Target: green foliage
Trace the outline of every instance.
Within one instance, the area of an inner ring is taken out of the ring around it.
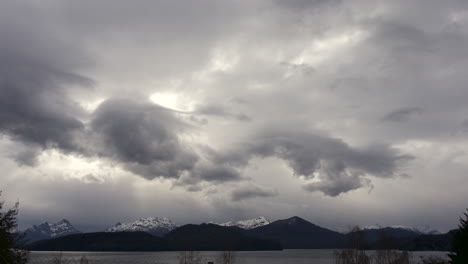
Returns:
[[[468,264],[468,214],[465,212],[465,219],[461,218],[460,219],[459,229],[455,235],[453,243],[453,251],[449,255],[450,260],[449,263],[454,264]]]
[[[19,250],[23,247],[22,241],[23,237],[16,232],[17,223],[16,219],[18,212],[18,203],[16,203],[14,207],[8,210],[3,211],[4,202],[0,200],[0,263],[17,264],[27,263],[29,255],[27,251]]]

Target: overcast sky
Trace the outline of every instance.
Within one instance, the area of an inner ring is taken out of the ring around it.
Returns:
[[[82,231],[100,230],[120,221],[131,221],[146,216],[169,217],[179,224],[246,219],[261,216],[274,220],[298,215],[316,224],[330,228],[343,228],[349,225],[429,225],[441,231],[453,229],[468,203],[468,1],[434,0],[407,1],[343,0],[154,1],[146,0],[122,1],[0,0],[0,186],[2,197],[9,205],[20,199],[20,228],[45,221],[54,222],[66,217]]]

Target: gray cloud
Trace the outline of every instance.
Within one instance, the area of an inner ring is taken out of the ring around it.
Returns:
[[[38,159],[38,155],[40,155],[41,151],[37,146],[24,146],[20,144],[16,144],[18,145],[18,149],[16,149],[15,153],[13,153],[9,156],[20,166],[28,166],[32,167],[37,166],[39,162]]]
[[[417,107],[403,107],[405,108],[400,108],[392,111],[387,114],[383,117],[382,116],[382,121],[387,122],[403,122],[407,121],[412,117],[416,115],[421,114],[423,110],[421,108]]]
[[[95,202],[112,210],[104,215],[111,223],[122,214],[129,218],[148,210],[139,199],[143,194],[154,195],[156,186],[166,201],[151,209],[191,220],[181,214],[193,206],[175,206],[200,202],[195,219],[253,217],[260,212],[275,219],[300,214],[323,223],[348,225],[340,216],[347,213],[360,224],[390,223],[412,225],[430,219],[435,225],[448,229],[452,224],[445,215],[456,215],[468,198],[463,184],[467,170],[465,157],[456,153],[467,153],[466,126],[460,123],[467,117],[468,7],[467,1],[342,1],[338,0],[294,1],[229,1],[202,0],[197,2],[136,0],[131,2],[110,0],[94,1],[0,1],[0,162],[5,172],[0,183],[7,190],[16,186],[13,201],[20,194],[28,199],[26,218],[51,213],[59,219],[71,214],[86,223],[89,214],[76,214],[72,209],[79,207],[94,211]],[[271,199],[253,199],[251,203],[232,203],[232,190],[243,189],[246,182],[279,190],[282,196]],[[149,103],[148,98],[159,92],[173,96],[182,109],[195,109],[190,113],[174,112]],[[112,178],[128,180],[117,191],[96,172],[100,166],[116,166]],[[90,177],[67,183],[63,190],[49,176],[58,169],[64,178],[93,175],[104,180],[103,184]],[[27,183],[20,175],[34,175],[42,188]],[[437,195],[442,187],[452,191],[442,199]],[[434,214],[423,209],[428,202],[434,206]],[[119,208],[133,208],[128,213]],[[83,195],[95,194],[92,199]]]
[[[217,104],[213,105],[207,105],[199,107],[195,112],[196,113],[201,115],[214,116],[222,117],[227,118],[231,118],[235,119],[239,121],[250,121],[251,119],[249,116],[243,113],[232,113],[224,106]]]
[[[86,174],[88,175],[84,176],[82,180],[86,183],[95,183],[100,184],[104,183],[103,179],[100,178],[92,174]]]
[[[22,9],[22,3],[10,3],[0,11],[0,35],[2,39],[0,47],[0,132],[9,136],[14,139],[27,144],[33,149],[35,145],[44,148],[59,148],[66,152],[79,151],[79,145],[75,140],[76,134],[82,132],[84,125],[80,119],[85,112],[70,96],[71,87],[87,90],[93,84],[92,80],[77,73],[83,66],[89,64],[84,53],[72,44],[61,40],[58,35],[47,29],[49,25],[47,21],[28,9]],[[32,152],[25,152],[16,159],[21,163],[32,165],[36,163]],[[28,17],[28,23],[24,23],[23,17]],[[35,24],[34,28],[28,24]]]
[[[232,200],[235,201],[240,201],[248,199],[258,198],[263,197],[263,198],[276,196],[278,195],[278,191],[274,189],[252,185],[246,185],[232,191],[231,196]]]
[[[78,75],[63,71],[67,68],[63,64],[69,62],[56,61],[47,57],[43,58],[27,57],[27,51],[21,49],[21,45],[14,41],[35,41],[33,40],[24,40],[0,32],[5,41],[7,46],[0,49],[0,94],[0,131],[20,141],[38,144],[44,148],[55,147],[72,152],[78,148],[74,140],[74,135],[85,127],[78,117],[82,110],[67,96],[66,91],[63,87],[69,85],[88,85],[91,81]],[[55,58],[49,50],[50,57]],[[38,49],[37,53],[44,52]]]
[[[353,148],[341,140],[325,136],[318,133],[289,131],[284,129],[269,128],[267,132],[261,133],[249,143],[245,144],[243,149],[221,153],[210,153],[217,162],[234,166],[246,166],[251,158],[256,156],[263,157],[276,157],[285,161],[293,171],[296,176],[301,176],[308,180],[316,179],[320,181],[305,185],[305,189],[311,191],[320,191],[329,196],[335,196],[365,186],[369,186],[370,182],[367,176],[371,176],[379,178],[392,178],[400,176],[407,163],[415,157],[400,152],[385,145],[374,145],[364,148]]]
[[[188,127],[175,117],[174,113],[169,110],[150,103],[130,100],[108,100],[100,105],[94,114],[91,123],[92,133],[96,135],[99,146],[95,151],[97,155],[117,160],[123,163],[125,168],[148,179],[153,179],[157,177],[177,178],[185,171],[190,171],[194,166],[198,158],[191,150],[180,141],[179,136]]]
[[[241,176],[238,170],[232,167],[226,166],[214,165],[210,166],[204,165],[200,165],[202,166],[197,167],[195,171],[193,172],[191,176],[196,177],[209,182],[220,182],[233,181],[237,181],[241,180]]]
[[[346,167],[342,162],[336,161],[330,162],[322,162],[319,171],[319,177],[318,175],[319,182],[310,183],[304,186],[304,189],[310,191],[320,191],[329,196],[335,197],[343,193],[363,187],[364,184],[369,184],[370,180],[366,178],[362,177],[363,175],[357,172],[353,172]]]

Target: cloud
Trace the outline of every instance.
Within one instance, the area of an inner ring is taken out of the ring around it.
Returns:
[[[318,172],[318,177],[319,181],[307,184],[304,187],[305,190],[313,192],[316,191],[320,191],[326,195],[334,197],[352,190],[358,189],[364,186],[364,184],[370,184],[370,180],[363,177],[363,175],[353,171],[347,168],[342,162],[336,161],[329,162],[323,161]]]
[[[121,162],[126,169],[144,177],[148,179],[153,179],[158,177],[171,178],[177,178],[185,171],[191,171],[199,157],[187,146],[181,141],[180,137],[189,127],[176,117],[174,112],[154,104],[133,100],[111,99],[102,103],[95,111],[90,126],[92,135],[96,137],[97,147],[93,149],[96,155]]]
[[[198,108],[195,112],[196,113],[200,115],[213,116],[228,118],[231,118],[240,121],[251,121],[251,118],[247,115],[243,113],[232,113],[228,111],[226,107],[218,104],[215,104],[211,105],[205,105]]]
[[[263,198],[276,196],[278,195],[278,191],[274,189],[263,187],[258,186],[250,184],[251,185],[245,185],[240,187],[231,192],[231,197],[233,201],[239,201],[256,198]]]
[[[467,152],[466,125],[468,89],[466,72],[468,52],[467,1],[343,1],[339,0],[247,1],[200,0],[196,2],[135,0],[131,2],[113,0],[91,1],[24,1],[0,1],[0,135],[0,161],[3,168],[11,168],[0,180],[0,186],[27,186],[16,193],[34,192],[54,195],[61,187],[52,184],[49,175],[55,171],[67,178],[77,169],[81,175],[103,176],[96,167],[109,166],[116,168],[112,177],[129,177],[116,193],[112,188],[101,194],[99,190],[110,185],[110,180],[98,185],[70,182],[60,198],[71,196],[68,203],[92,192],[110,208],[144,208],[126,213],[134,215],[147,209],[139,199],[123,207],[121,198],[141,197],[142,193],[155,194],[153,187],[167,188],[165,205],[178,214],[171,201],[185,194],[184,200],[204,204],[195,210],[202,216],[238,217],[237,213],[271,212],[273,218],[302,213],[313,217],[311,208],[321,208],[326,221],[337,223],[346,208],[361,223],[377,216],[400,225],[399,219],[430,219],[416,213],[426,204],[453,205],[452,212],[468,198],[462,184],[467,170],[463,157],[448,159],[454,153]],[[253,199],[251,203],[232,203],[231,190],[245,187],[246,182],[271,187],[282,192],[274,205],[267,199]],[[175,95],[179,109],[194,109],[189,113],[179,113],[151,104],[147,99],[155,94]],[[36,216],[54,208],[55,196],[46,202],[36,200]],[[41,188],[17,178],[34,171]],[[441,186],[454,191],[442,200],[433,198]],[[55,214],[70,214],[69,205],[63,204]],[[369,198],[375,206],[364,215]],[[57,161],[48,154],[57,152],[63,159]],[[412,177],[404,180],[391,180],[406,174]],[[75,205],[86,207],[87,198]],[[372,194],[354,190],[373,189]],[[439,218],[445,227],[450,223]],[[93,164],[91,170],[83,164]],[[217,207],[210,202],[219,200]],[[137,190],[127,188],[139,185]]]
[[[238,181],[242,179],[240,172],[236,169],[232,167],[219,165],[205,165],[203,164],[198,167],[192,172],[191,176],[194,177],[199,178],[202,180],[210,182],[217,182]]]
[[[89,174],[85,175],[82,179],[82,181],[86,183],[91,184],[95,183],[100,184],[104,183],[104,180],[92,174]]]
[[[422,113],[422,109],[418,107],[403,107],[405,108],[400,108],[392,111],[385,115],[381,120],[385,122],[405,122],[407,121],[414,116]]]
[[[341,140],[326,136],[317,132],[299,132],[292,129],[281,129],[272,127],[258,134],[242,147],[234,151],[228,151],[224,153],[212,153],[214,159],[220,163],[240,167],[246,166],[253,157],[276,157],[285,161],[297,177],[304,177],[305,181],[314,180],[314,182],[306,185],[305,189],[311,191],[320,191],[326,195],[333,196],[366,186],[370,186],[369,176],[380,178],[390,178],[399,177],[406,166],[414,157],[406,154],[402,154],[397,150],[383,144],[373,145],[363,148],[353,148]]]
[[[27,144],[33,148],[37,146],[44,148],[59,148],[66,152],[78,151],[79,147],[75,139],[76,134],[81,133],[84,127],[81,118],[85,111],[69,95],[72,88],[88,90],[94,82],[77,72],[87,63],[86,54],[72,44],[62,40],[51,30],[46,30],[49,23],[36,14],[21,8],[22,4],[12,4],[0,11],[0,34],[2,41],[0,48],[0,132],[7,135],[16,140]],[[36,164],[30,151],[27,156],[19,157],[19,161],[31,165]],[[28,17],[28,23],[24,23],[23,17]],[[31,24],[36,25],[33,27],[27,26]]]
[[[41,151],[38,147],[33,145],[25,146],[22,144],[16,144],[16,148],[15,153],[13,153],[9,156],[20,166],[28,166],[33,167],[37,166],[39,162],[38,157],[40,155]]]

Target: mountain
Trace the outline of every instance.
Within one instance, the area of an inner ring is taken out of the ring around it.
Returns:
[[[452,243],[456,234],[457,230],[452,230],[445,234],[422,235],[415,237],[411,238],[407,238],[395,239],[393,242],[394,247],[401,250],[420,251],[452,251]]]
[[[221,226],[236,226],[240,228],[248,230],[262,226],[264,226],[270,224],[270,220],[269,222],[265,217],[258,217],[258,218],[246,220],[236,221],[231,221],[223,223],[214,223]]]
[[[80,233],[68,220],[64,219],[60,221],[52,224],[47,222],[38,225],[34,225],[28,228],[24,231],[25,237],[28,243],[31,243],[40,240],[54,238],[72,234]]]
[[[141,231],[149,233],[156,236],[162,236],[166,234],[176,228],[178,227],[174,222],[167,218],[147,217],[149,218],[142,218],[134,222],[128,223],[120,223],[120,222],[113,226],[107,229],[105,232],[132,232]]]
[[[79,234],[75,234],[36,242],[27,246],[25,249],[39,251],[173,251],[196,250],[241,250],[245,251],[274,250],[282,250],[281,245],[277,242],[266,239],[257,238],[245,234],[245,230],[237,227],[224,227],[212,224],[203,224],[201,225],[186,225],[175,229],[163,237],[158,237],[142,231],[128,232],[106,232]]]
[[[369,226],[362,229],[365,230],[371,230],[387,228],[398,229],[406,230],[411,231],[418,234],[434,235],[441,234],[440,232],[434,229],[429,226],[425,225],[415,227],[411,227],[395,225],[393,226],[386,227],[376,226]]]
[[[362,247],[367,248],[377,248],[381,247],[385,244],[386,247],[393,243],[394,239],[407,239],[414,238],[422,234],[417,231],[410,229],[406,229],[398,227],[397,228],[391,227],[368,227],[358,231],[346,233],[346,240],[349,241],[353,240],[352,237],[357,237],[355,236],[358,232],[360,235],[360,243]]]
[[[280,242],[284,249],[314,249],[337,248],[342,248],[345,244],[345,235],[334,231],[317,226],[299,217],[296,216],[288,219],[276,221],[264,226],[259,227],[246,231],[249,235],[275,240]]]
[[[245,230],[238,227],[226,227],[213,224],[207,224],[195,225],[189,224],[176,229],[167,234],[164,238],[167,242],[170,248],[174,250],[236,250],[240,251],[277,250],[282,250],[281,245],[277,242],[270,239],[260,238],[247,234]]]
[[[37,251],[156,251],[167,250],[166,245],[162,239],[147,233],[135,231],[136,232],[103,232],[91,233],[75,234],[47,240],[42,240],[28,245],[25,249]]]
[[[414,251],[448,251],[450,250],[455,231],[453,230],[445,234],[424,234],[422,229],[413,228],[401,226],[383,227],[367,227],[359,231],[351,232],[346,235],[348,241],[354,241],[358,238],[361,246],[365,249],[383,249],[390,248]],[[425,232],[434,233],[433,229],[427,228]]]

